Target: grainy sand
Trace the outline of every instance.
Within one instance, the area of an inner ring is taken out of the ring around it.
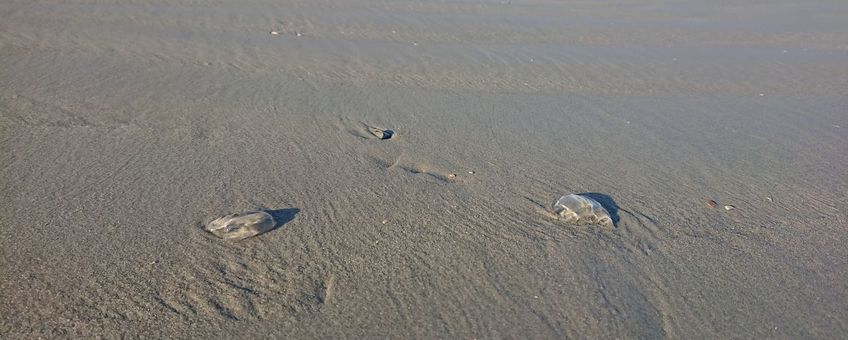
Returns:
[[[0,338],[120,337],[443,338],[841,338],[848,332],[848,31],[846,1],[648,1],[372,1],[6,0],[0,8]],[[214,217],[258,209],[273,210],[285,223],[274,231],[238,242],[218,239],[201,228]],[[550,217],[549,204],[568,193],[593,193],[617,219],[615,227],[570,226]],[[393,130],[393,138],[381,141],[368,132],[370,126]]]

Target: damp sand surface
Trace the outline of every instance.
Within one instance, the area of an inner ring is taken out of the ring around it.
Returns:
[[[848,198],[848,56],[848,4],[843,1],[630,2],[588,1],[103,1],[8,1],[0,3],[0,332],[1,338],[138,337],[441,338],[839,338],[848,333]],[[205,221],[244,211],[268,211],[279,226],[266,233],[232,243],[203,231]],[[571,226],[550,216],[555,199],[574,192],[604,204],[615,226]],[[369,128],[393,131],[391,138],[374,135]]]

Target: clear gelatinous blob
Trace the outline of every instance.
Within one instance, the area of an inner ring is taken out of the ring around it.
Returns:
[[[576,225],[597,224],[608,226],[612,225],[612,219],[606,209],[598,202],[588,197],[575,194],[572,194],[563,196],[553,204],[553,210],[559,217],[567,223]]]
[[[368,127],[369,132],[376,137],[380,139],[389,139],[393,137],[394,133],[392,130],[378,128],[376,127]]]
[[[235,214],[230,214],[214,220],[210,222],[205,226],[205,230],[223,239],[236,240],[240,240],[267,232],[274,228],[276,224],[275,220],[269,213],[260,211]]]

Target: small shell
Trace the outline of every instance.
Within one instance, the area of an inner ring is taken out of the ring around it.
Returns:
[[[270,34],[273,35],[279,35],[279,32],[277,31],[270,31]]]
[[[725,204],[724,209],[728,211],[735,209],[736,207],[732,205],[726,205]]]

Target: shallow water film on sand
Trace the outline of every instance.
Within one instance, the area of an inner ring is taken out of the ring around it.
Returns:
[[[0,0],[0,338],[269,338],[656,339],[768,339],[843,338],[848,331],[848,198],[848,95],[848,1],[658,1],[166,0]],[[566,224],[551,203],[569,192],[594,200],[608,213],[610,224]],[[262,212],[249,224],[234,225],[239,241],[222,239],[207,231],[211,221],[237,212]]]

